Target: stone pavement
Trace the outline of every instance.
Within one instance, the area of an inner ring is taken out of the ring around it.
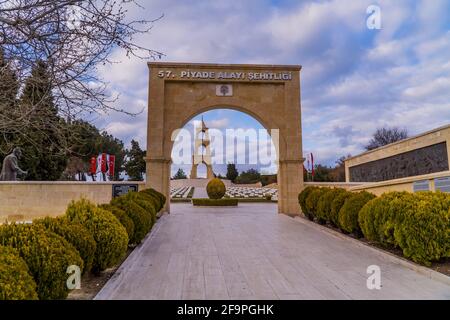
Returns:
[[[450,284],[435,280],[402,265],[385,254],[357,244],[352,240],[340,237],[287,216],[276,214],[277,204],[257,203],[241,203],[238,208],[216,208],[194,207],[190,204],[172,204],[171,209],[172,213],[161,218],[150,235],[129,257],[99,293],[95,299],[386,299],[450,299]],[[368,276],[366,270],[369,265],[378,265],[381,269],[381,290],[368,290],[366,284]]]
[[[205,187],[195,187],[194,192],[192,198],[208,198],[207,192]],[[171,206],[172,208],[172,205]]]

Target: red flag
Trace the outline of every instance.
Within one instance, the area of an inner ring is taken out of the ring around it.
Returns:
[[[101,156],[101,171],[102,173],[106,173],[107,171],[107,157],[106,153],[102,153]]]
[[[109,166],[108,164],[109,170],[109,175],[113,180],[114,178],[115,162],[115,155],[109,155]]]
[[[92,174],[96,174],[97,167],[96,164],[97,166],[97,161],[96,157],[91,157],[90,162],[90,173]]]

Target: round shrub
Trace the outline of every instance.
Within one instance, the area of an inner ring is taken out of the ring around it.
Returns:
[[[324,191],[323,188],[318,188],[310,192],[306,200],[305,206],[306,204],[306,210],[305,215],[306,215],[308,219],[312,221],[316,215],[318,202]]]
[[[157,205],[156,210],[158,213],[163,208],[166,202],[166,197],[161,193],[157,191],[152,188],[149,188],[138,192],[151,196],[151,197],[155,198],[155,204]]]
[[[318,201],[317,206],[316,215],[317,221],[321,224],[323,224],[329,220],[332,199],[334,199],[336,193],[335,189],[329,188],[323,188],[322,194]]]
[[[29,272],[28,267],[23,259],[19,255],[18,251],[12,247],[0,246],[0,300],[36,300],[38,297],[36,291],[36,284]]]
[[[367,240],[375,242],[379,242],[378,227],[375,222],[376,217],[379,213],[379,211],[383,209],[387,211],[389,208],[389,202],[387,198],[383,195],[369,201],[363,206],[358,214],[358,222],[361,229],[363,235]]]
[[[86,199],[83,199],[72,203],[67,207],[66,215],[69,220],[76,223],[80,223],[87,228],[95,240],[97,245],[93,264],[93,271],[98,272],[115,265],[125,256],[127,250],[128,240],[128,236],[126,230],[115,216],[108,211],[97,207]]]
[[[132,219],[125,213],[125,211],[117,207],[110,204],[102,204],[97,207],[106,210],[112,213],[120,222],[125,228],[127,232],[128,236],[129,239],[133,239],[134,235],[134,223]]]
[[[320,199],[318,211],[320,215],[322,215],[327,222],[337,226],[337,213],[336,216],[336,223],[333,219],[333,203],[335,199],[343,194],[349,193],[344,189],[342,188],[333,188],[330,192],[326,193],[326,195]],[[336,211],[336,206],[334,208]],[[340,206],[339,209],[340,211]]]
[[[378,227],[379,240],[381,244],[387,246],[391,245],[398,246],[398,242],[395,238],[395,230],[402,224],[405,217],[405,212],[409,211],[418,199],[413,193],[405,192],[393,192],[390,201],[389,207],[389,211],[383,215],[381,214],[377,215],[376,223]]]
[[[345,190],[344,191],[339,193],[333,200],[331,204],[330,217],[330,221],[334,226],[339,227],[339,212],[340,210],[347,200],[349,198],[354,194],[350,192]]]
[[[152,225],[152,219],[150,215],[140,206],[129,198],[122,196],[116,198],[111,201],[111,205],[119,208],[125,212],[129,218],[131,218],[134,224],[134,230],[133,237],[129,241],[130,244],[139,244],[151,229]]]
[[[361,230],[358,223],[358,216],[359,212],[366,203],[375,197],[374,195],[365,191],[361,191],[363,192],[355,193],[346,200],[344,204],[340,210],[338,219],[340,228],[345,232],[352,233],[358,236],[362,236]]]
[[[308,211],[306,207],[306,200],[310,193],[318,188],[314,186],[307,186],[299,193],[298,198],[299,203],[302,211],[305,216],[309,218],[308,213]]]
[[[67,241],[62,237],[46,229],[43,225],[35,224],[13,224],[0,227],[0,244],[12,246],[18,250],[19,254],[25,261],[37,285],[37,292],[39,299],[65,299],[69,291],[66,284],[68,276],[66,272],[69,265],[77,265],[83,271],[83,261],[75,248]]]
[[[126,197],[140,206],[144,209],[146,213],[150,216],[151,220],[151,224],[153,227],[153,225],[156,221],[156,213],[157,215],[156,207],[157,207],[154,203],[153,199],[147,195],[143,194],[140,194],[136,192],[131,192],[124,196],[125,197]]]
[[[450,258],[450,196],[439,192],[436,193],[422,193],[414,194],[416,201],[405,211],[401,222],[395,230],[395,239],[403,251],[404,255],[416,262],[430,265],[431,261],[436,261],[442,258]]]
[[[32,223],[45,225],[43,226],[49,230],[61,236],[75,247],[83,260],[84,264],[83,274],[91,270],[96,250],[96,243],[93,237],[89,231],[79,223],[73,223],[64,217],[53,218],[49,217],[35,220]]]
[[[208,183],[206,189],[209,198],[212,199],[221,199],[225,195],[226,189],[225,185],[221,180],[217,178],[212,178]]]

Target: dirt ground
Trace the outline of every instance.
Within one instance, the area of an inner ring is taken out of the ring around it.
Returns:
[[[92,300],[102,288],[106,283],[114,274],[116,271],[134,249],[135,248],[129,248],[126,255],[120,263],[114,267],[102,271],[99,275],[95,275],[91,273],[86,274],[82,276],[81,283],[81,289],[71,291],[68,296],[66,300]]]

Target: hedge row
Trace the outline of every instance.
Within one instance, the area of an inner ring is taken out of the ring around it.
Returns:
[[[431,261],[437,261],[443,258],[450,257],[450,195],[442,193],[422,192],[418,193],[398,192],[390,192],[377,197],[365,191],[353,193],[339,188],[323,188],[308,186],[300,193],[298,198],[302,211],[308,219],[316,221],[321,224],[328,223],[340,229],[345,233],[352,233],[359,237],[363,236],[368,240],[390,248],[399,247],[403,252],[404,256],[416,262],[429,265]]]
[[[203,198],[194,198],[196,199],[192,199],[192,204],[195,206],[237,206],[238,204],[238,199],[230,198],[215,199]]]
[[[68,278],[67,269],[70,265],[78,265],[83,273],[91,271],[97,273],[117,264],[125,255],[129,244],[138,244],[151,229],[156,219],[156,215],[163,207],[166,200],[164,196],[152,189],[127,194],[112,200],[110,204],[97,206],[85,199],[70,203],[63,217],[38,219],[31,224],[12,224],[0,226],[0,300],[21,299],[65,299],[69,291],[66,284]]]
[[[367,203],[365,207],[360,211],[359,222],[364,235],[367,239],[387,247],[399,247],[403,252],[404,256],[416,262],[430,265],[431,262],[450,257],[450,195],[439,192],[421,192],[412,194],[404,192],[391,192],[383,195]]]

